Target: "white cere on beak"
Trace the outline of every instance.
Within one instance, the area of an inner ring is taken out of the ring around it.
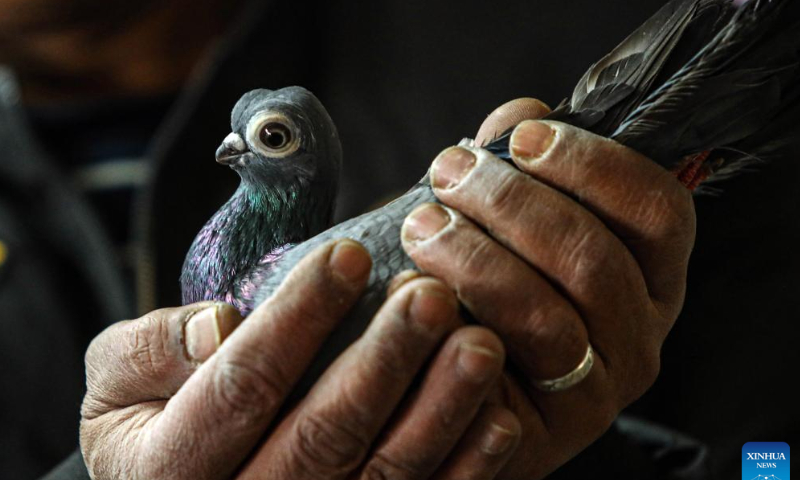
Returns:
[[[241,136],[235,133],[230,133],[224,138],[223,143],[224,146],[231,149],[239,152],[243,152],[247,149],[245,141],[243,140]]]

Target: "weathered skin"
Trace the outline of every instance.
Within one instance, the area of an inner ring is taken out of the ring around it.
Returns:
[[[668,169],[682,168],[682,158],[710,151],[725,152],[725,162],[719,153],[703,157],[710,175],[712,167],[724,177],[754,156],[766,155],[790,133],[789,125],[800,112],[800,74],[797,64],[800,41],[797,8],[785,0],[774,0],[770,3],[751,2],[739,10],[728,0],[673,0],[606,57],[593,66],[580,81],[571,98],[546,118],[565,122],[630,146]],[[367,292],[349,317],[329,339],[323,351],[295,391],[295,396],[303,395],[330,362],[361,334],[384,298],[388,282],[401,271],[416,267],[401,247],[400,230],[406,216],[417,206],[426,202],[437,202],[427,177],[397,200],[379,209],[342,223],[295,247],[274,265],[274,269],[256,294],[255,305],[260,304],[275,291],[292,267],[314,248],[331,239],[349,238],[362,242],[374,259]],[[485,147],[500,158],[509,161],[507,132]],[[743,77],[753,81],[740,83],[732,102],[729,90],[718,92],[720,84]],[[748,115],[740,115],[743,104],[751,109]],[[765,101],[765,89],[772,93]],[[780,68],[779,77],[771,73]]]
[[[331,362],[364,331],[367,325],[385,299],[386,289],[395,275],[407,269],[416,269],[415,265],[402,248],[400,232],[405,217],[417,206],[423,203],[437,201],[428,182],[416,185],[408,192],[393,202],[379,209],[344,222],[298,245],[283,256],[259,290],[255,299],[257,306],[274,292],[295,264],[316,248],[329,240],[341,238],[350,238],[359,242],[368,250],[373,259],[373,266],[365,293],[351,312],[347,321],[343,322],[331,335],[313,364],[307,371],[303,382],[296,387],[295,394],[302,395]]]

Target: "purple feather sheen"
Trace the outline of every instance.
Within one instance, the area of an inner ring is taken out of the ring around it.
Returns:
[[[184,304],[206,301],[222,301],[236,306],[244,316],[253,310],[256,291],[270,273],[274,264],[297,243],[324,229],[330,221],[329,211],[315,201],[315,196],[310,193],[310,186],[302,182],[280,189],[262,188],[256,189],[244,181],[235,194],[208,222],[197,235],[188,253],[181,278]]]
[[[202,301],[224,301],[236,307],[245,315],[251,311],[254,293],[261,280],[271,269],[272,264],[280,258],[293,244],[284,242],[291,234],[281,231],[280,224],[271,229],[269,223],[276,224],[280,216],[277,212],[259,208],[271,203],[256,201],[243,185],[230,200],[216,213],[197,235],[187,257],[182,277],[183,297],[184,304]],[[275,208],[280,209],[282,205],[278,204]]]
[[[283,255],[293,248],[297,244],[287,244],[275,248],[261,259],[249,273],[241,276],[235,282],[235,287],[233,291],[229,291],[226,295],[224,301],[234,306],[245,316],[250,314],[254,306],[256,293],[266,278],[270,276],[274,268],[275,263],[283,257]],[[207,294],[212,295],[212,289],[208,288]]]

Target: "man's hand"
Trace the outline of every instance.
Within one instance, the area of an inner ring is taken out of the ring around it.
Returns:
[[[356,301],[366,284],[371,264],[369,255],[359,244],[347,240],[324,245],[301,261],[278,290],[244,322],[232,306],[209,303],[156,311],[142,318],[113,325],[94,340],[86,355],[88,391],[82,408],[81,449],[93,479],[287,479],[304,478],[491,479],[505,465],[519,441],[520,425],[515,415],[504,407],[483,405],[502,372],[504,350],[499,339],[486,328],[460,324],[455,296],[440,281],[403,274],[396,279],[390,296],[360,339],[346,350],[311,390],[307,397],[284,417],[276,418],[288,393],[305,370],[325,339]]]
[[[540,478],[561,465],[601,435],[621,410],[646,391],[658,375],[660,349],[683,304],[688,260],[694,242],[695,218],[691,194],[668,171],[622,145],[561,123],[528,120],[517,126],[511,138],[511,152],[517,169],[481,149],[452,147],[441,153],[433,163],[431,177],[436,195],[449,208],[431,204],[420,206],[405,220],[403,246],[421,269],[443,279],[477,318],[501,337],[513,366],[493,400],[513,410],[521,420],[524,435],[518,451],[498,478]],[[503,106],[490,117],[479,132],[479,142],[528,118],[540,118],[550,110],[540,102],[525,98]],[[584,358],[590,341],[595,350],[595,363],[588,377],[568,390],[548,394],[537,390],[532,381],[558,378],[572,371]]]

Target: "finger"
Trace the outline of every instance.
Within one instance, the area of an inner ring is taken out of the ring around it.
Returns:
[[[198,371],[170,401],[148,435],[146,446],[153,452],[184,447],[192,449],[193,471],[202,473],[192,478],[227,477],[238,467],[270,424],[292,386],[301,376],[328,335],[358,298],[366,283],[371,266],[369,255],[363,247],[349,239],[323,245],[304,258],[291,272],[273,296],[257,308],[214,356],[201,367]],[[152,462],[148,467],[156,471],[175,467]]]
[[[94,339],[86,354],[87,395],[83,405],[83,418],[90,419],[105,414],[109,410],[153,400],[170,398],[184,383],[202,362],[209,358],[243,320],[236,308],[226,304],[205,302],[183,307],[157,310],[139,319],[121,322],[109,327]]]
[[[495,406],[486,406],[480,413],[460,442],[458,446],[443,465],[431,479],[436,480],[489,480],[495,478],[500,471],[507,463],[519,443],[521,432],[521,425],[515,414],[509,410]]]
[[[619,371],[635,377],[632,383],[628,377],[623,394],[638,395],[651,384],[657,371],[659,347],[670,324],[653,305],[641,269],[625,244],[594,215],[570,197],[528,176],[482,149],[451,148],[437,158],[431,170],[431,178],[437,195],[442,201],[464,213],[486,228],[490,234],[539,271],[562,292],[566,293],[579,314],[571,317],[568,331],[580,330],[579,323],[583,323],[596,350],[610,366],[621,365]],[[586,353],[587,343],[573,341],[571,351],[552,341],[550,354],[557,359],[568,353],[572,361],[557,375],[536,376],[543,379],[560,377],[578,365]],[[426,244],[430,260],[447,254],[432,244]],[[460,276],[455,270],[447,276],[438,270],[431,271],[448,280]],[[477,291],[475,303],[491,302],[489,298]],[[456,171],[455,167],[472,164],[466,173]],[[488,312],[482,320],[491,321],[498,316]],[[502,332],[507,320],[492,325]],[[432,268],[441,269],[450,260]],[[522,352],[530,351],[532,346],[523,347]],[[542,322],[552,322],[552,317]],[[547,360],[535,359],[536,363]]]
[[[417,208],[408,216],[402,230],[403,247],[419,267],[442,279],[453,288],[472,314],[498,333],[506,344],[512,359],[534,378],[555,378],[568,373],[580,362],[588,342],[588,333],[576,310],[549,282],[520,258],[488,236],[458,212],[436,204],[428,204]]]
[[[597,381],[600,372],[592,370],[588,378],[570,390],[546,394],[524,388],[509,371],[505,372],[496,391],[492,393],[487,401],[491,405],[501,405],[513,412],[520,423],[520,437],[514,453],[503,468],[500,478],[545,478],[554,470],[573,458],[590,443],[599,437],[606,431],[618,414],[618,409],[607,401],[608,397],[598,397],[597,401],[585,393],[593,387],[597,392],[606,384],[605,380]]]
[[[589,338],[595,343],[595,331],[589,335],[582,319],[566,299],[525,262],[478,228],[457,211],[435,204],[427,204],[413,211],[406,220],[402,232],[403,246],[418,266],[442,279],[454,289],[473,315],[498,333],[506,346],[508,354],[520,371],[531,396],[541,405],[543,422],[549,422],[548,428],[556,428],[584,405],[591,404],[598,409],[618,410],[614,379],[609,377],[602,355],[596,356],[594,366],[586,379],[570,389],[556,394],[542,394],[534,389],[529,380],[558,378],[573,370],[585,356]],[[433,234],[429,229],[427,238],[419,238],[417,224],[430,225],[431,220],[425,216],[438,217],[446,224]],[[616,327],[613,332],[620,333]]]
[[[420,277],[424,275],[422,273],[414,270],[404,270],[395,276],[391,281],[387,288],[386,297],[390,297],[402,286],[412,280]]]
[[[623,240],[638,262],[645,276],[650,295],[667,309],[666,316],[676,317],[683,300],[689,253],[694,242],[695,216],[691,193],[677,181],[672,174],[641,155],[617,143],[565,124],[545,121],[528,121],[521,124],[510,137],[511,156],[520,169],[580,200],[599,217]]]
[[[455,296],[440,282],[429,278],[411,280],[387,300],[361,338],[344,352],[324,374],[305,399],[280,425],[246,468],[242,478],[344,478],[357,470],[375,439],[399,404],[420,369],[442,339],[459,325]]]
[[[501,341],[488,329],[473,326],[463,328],[452,334],[434,359],[420,387],[395,418],[384,438],[365,465],[361,477],[368,478],[416,479],[429,477],[446,458],[467,429],[502,371],[504,353]]]
[[[489,142],[511,128],[525,120],[541,118],[549,114],[551,110],[549,106],[537,99],[531,98],[520,98],[508,102],[502,105],[493,111],[482,124],[475,138],[475,144],[481,146]]]

